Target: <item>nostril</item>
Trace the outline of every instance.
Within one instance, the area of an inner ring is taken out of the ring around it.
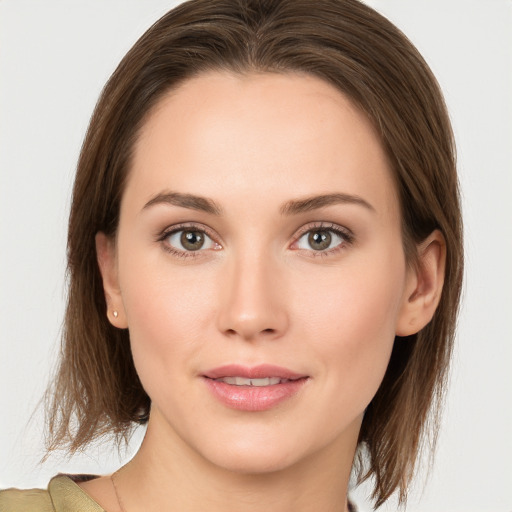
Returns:
[[[254,336],[258,336],[258,333],[250,335],[247,333],[243,334],[242,329],[239,333],[236,329],[226,329],[225,333],[227,336],[232,337],[236,336],[240,334],[244,337],[253,338]],[[271,335],[275,335],[277,331],[277,330],[272,328],[269,328],[259,331],[260,335],[264,335],[266,336]]]

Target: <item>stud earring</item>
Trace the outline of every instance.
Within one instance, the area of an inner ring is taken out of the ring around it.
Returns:
[[[117,318],[118,316],[118,312],[115,310],[114,309],[113,314],[114,318]]]

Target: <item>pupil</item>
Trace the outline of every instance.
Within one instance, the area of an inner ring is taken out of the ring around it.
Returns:
[[[181,236],[181,242],[183,247],[189,250],[193,251],[198,250],[203,246],[204,242],[204,237],[202,233],[198,232],[183,232]]]
[[[332,237],[328,231],[316,231],[309,234],[308,240],[311,247],[315,250],[322,250],[326,249],[330,246]]]

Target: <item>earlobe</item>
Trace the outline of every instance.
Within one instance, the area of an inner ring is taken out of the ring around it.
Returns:
[[[430,322],[440,301],[444,280],[446,256],[446,245],[444,237],[439,230],[435,230],[417,247],[418,257],[418,264],[409,270],[396,329],[396,336],[408,336],[417,333]]]
[[[126,316],[124,310],[118,277],[115,242],[113,238],[108,236],[102,232],[98,232],[95,237],[97,261],[102,278],[107,308],[106,315],[112,325],[119,328],[127,328]]]

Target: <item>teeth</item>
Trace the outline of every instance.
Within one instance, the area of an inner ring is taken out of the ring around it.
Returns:
[[[253,379],[241,377],[235,376],[237,377],[225,377],[215,380],[229,384],[233,385],[242,386],[254,386],[258,387],[274,385],[285,382],[288,382],[288,379],[282,379],[277,377],[257,378]]]

